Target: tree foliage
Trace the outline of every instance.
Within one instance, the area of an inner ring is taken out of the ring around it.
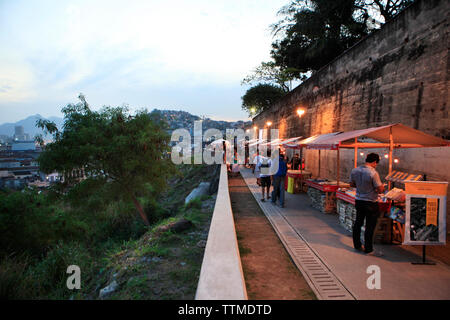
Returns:
[[[285,95],[285,91],[280,87],[270,84],[258,84],[248,90],[242,98],[242,108],[248,112],[251,117],[259,113],[268,108],[280,98]]]
[[[73,183],[70,173],[76,170],[83,169],[88,179],[82,183],[90,190],[107,187],[116,198],[127,198],[131,200],[140,214],[145,224],[149,224],[148,219],[137,198],[147,190],[152,190],[151,194],[145,195],[156,197],[159,191],[163,189],[166,183],[167,177],[174,169],[173,164],[165,158],[165,154],[169,149],[169,142],[170,138],[167,133],[165,124],[156,114],[149,114],[146,110],[138,111],[135,115],[131,115],[126,107],[104,107],[98,112],[90,109],[83,95],[79,95],[80,103],[67,105],[62,111],[64,115],[63,131],[59,131],[53,123],[43,120],[38,120],[37,125],[53,135],[53,142],[45,146],[44,151],[38,159],[41,171],[48,173],[56,171],[65,174],[65,183]]]
[[[295,0],[288,6],[283,8],[279,13],[285,16],[281,21],[273,25],[272,29],[275,35],[279,35],[283,37],[273,43],[271,54],[276,64],[284,68],[295,68],[304,72],[317,70],[325,64],[333,59],[350,47],[368,33],[366,23],[367,15],[355,16],[356,7],[354,6],[355,0],[338,0],[334,1],[320,0]]]
[[[243,79],[241,83],[242,85],[247,84],[261,83],[268,84],[274,84],[282,88],[285,92],[289,92],[291,89],[291,82],[298,77],[299,70],[294,68],[287,68],[283,69],[275,64],[272,60],[268,62],[263,62],[250,74]]]
[[[283,8],[279,12],[283,19],[272,25],[272,31],[276,39],[272,44],[271,55],[275,62],[281,69],[294,68],[304,72],[317,70],[338,56],[357,42],[370,32],[371,22],[376,21],[381,17],[386,21],[391,19],[414,0],[295,0]]]
[[[408,6],[412,4],[416,0],[360,0],[356,2],[357,8],[366,12],[369,16],[371,12],[375,12],[382,16],[385,22],[389,21],[397,15]]]

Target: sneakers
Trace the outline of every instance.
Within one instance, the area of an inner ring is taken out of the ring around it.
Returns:
[[[383,256],[383,253],[381,251],[377,251],[373,250],[369,252],[365,252],[367,256],[370,256],[379,257]]]

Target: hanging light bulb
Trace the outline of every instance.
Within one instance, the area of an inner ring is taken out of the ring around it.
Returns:
[[[394,159],[394,163],[399,163],[399,159]]]
[[[384,158],[388,159],[389,155],[387,153],[386,155],[385,153]]]

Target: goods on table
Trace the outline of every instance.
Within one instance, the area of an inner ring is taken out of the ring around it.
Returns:
[[[389,213],[389,218],[392,218],[390,219],[395,220],[403,224],[405,223],[405,213],[401,208],[392,206]]]
[[[339,217],[339,221],[340,225],[344,227],[347,231],[352,232],[353,226],[355,222],[356,218],[356,209],[354,205],[354,199],[356,195],[356,190],[353,188],[341,188],[337,193],[337,210]],[[377,228],[374,234],[374,243],[389,243],[391,234],[391,220],[388,218],[381,217],[378,219]],[[361,241],[364,242],[365,220],[361,232]]]
[[[392,200],[400,202],[405,202],[406,194],[404,190],[398,188],[394,188],[385,194],[385,196],[386,198]]]

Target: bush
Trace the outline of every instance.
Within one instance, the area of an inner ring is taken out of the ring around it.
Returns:
[[[18,258],[14,258],[7,256],[0,260],[0,300],[4,300],[27,299],[31,297],[27,289],[32,281],[29,277],[25,276],[26,271],[28,264],[29,258],[25,256]]]
[[[85,223],[76,219],[65,211],[54,206],[49,203],[44,194],[39,194],[37,190],[24,190],[21,192],[15,192],[10,194],[0,193],[0,256],[12,253],[28,253],[37,256],[47,251],[52,246],[61,240],[71,240],[80,239],[88,227]]]
[[[28,290],[35,297],[46,299],[52,298],[57,299],[66,299],[73,294],[79,292],[76,290],[72,291],[67,288],[66,283],[69,274],[66,273],[68,266],[73,265],[79,266],[81,271],[81,289],[88,287],[88,283],[91,279],[94,272],[99,263],[96,257],[92,256],[87,249],[80,243],[66,243],[60,242],[51,250],[47,254],[43,259],[28,269],[26,276],[33,279],[33,283],[29,286]]]

